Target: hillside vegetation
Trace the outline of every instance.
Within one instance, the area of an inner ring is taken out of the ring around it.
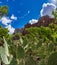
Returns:
[[[22,30],[28,32],[25,34],[23,34],[23,32],[20,32],[12,34],[8,34],[8,30],[6,28],[0,27],[0,57],[1,65],[57,65],[57,23],[56,25],[57,21],[57,15],[56,17],[57,13],[56,12],[57,10],[56,10],[52,13],[54,16],[54,21],[53,22],[48,24],[48,26],[42,26],[42,25],[38,27],[36,26],[32,27],[34,26],[24,28],[24,30]]]

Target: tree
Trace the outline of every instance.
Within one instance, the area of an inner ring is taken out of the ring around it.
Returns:
[[[1,47],[3,47],[4,46],[4,40],[3,40],[3,37],[7,38],[8,37],[8,30],[7,29],[0,26],[0,52],[1,52]],[[3,16],[7,15],[8,12],[8,6],[0,6],[0,20]],[[2,64],[2,61],[1,61],[1,64]],[[0,53],[0,55],[2,54]],[[2,51],[4,51],[2,50]],[[3,49],[3,48],[2,48]],[[5,51],[6,52],[6,51]],[[3,54],[3,53],[2,53]]]
[[[0,6],[0,19],[3,15],[4,16],[8,14],[8,6],[6,5],[4,6]]]
[[[24,53],[28,55],[24,58],[28,57],[28,56],[33,58],[34,62],[35,62],[39,65],[47,65],[48,60],[48,56],[49,58],[50,54],[52,54],[52,53],[57,51],[57,44],[56,46],[57,42],[57,33],[56,35],[57,31],[56,28],[57,30],[57,25],[55,24],[50,24],[50,25],[46,27],[40,26],[42,27],[33,27],[25,29],[30,33],[28,34],[27,34],[21,37],[23,37],[23,46],[22,46],[26,52]],[[32,65],[34,63],[30,64]],[[30,60],[29,62],[31,63]],[[53,25],[53,26],[52,27],[52,25]],[[25,63],[25,60],[24,61]],[[29,63],[28,62],[28,64],[29,64]]]
[[[57,8],[52,12],[52,16],[53,15],[55,19],[55,23],[57,23]]]
[[[3,36],[6,38],[8,37],[8,32],[9,32],[5,27],[4,29],[1,25],[0,28],[0,42],[2,40]],[[0,19],[4,16],[8,14],[8,6],[6,5],[4,6],[0,6]]]

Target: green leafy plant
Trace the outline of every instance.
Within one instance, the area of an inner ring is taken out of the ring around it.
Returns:
[[[48,24],[50,25],[46,27],[43,26],[37,27],[26,28],[26,31],[30,32],[28,33],[30,34],[22,35],[22,33],[18,32],[20,33],[13,34],[9,35],[11,34],[8,34],[8,30],[7,29],[0,26],[0,59],[2,63],[3,61],[3,64],[8,65],[57,65],[57,61],[56,63],[57,59],[57,24],[51,23],[52,24]],[[0,15],[1,17],[7,14],[8,10],[8,7],[6,6],[0,6],[0,10],[1,14]],[[56,17],[57,19],[57,15],[55,11],[53,13],[55,17],[55,20],[57,20]]]
[[[57,52],[52,53],[50,56],[49,56],[47,65],[57,65]]]

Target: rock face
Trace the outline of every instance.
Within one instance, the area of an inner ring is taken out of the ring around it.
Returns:
[[[38,25],[41,26],[47,26],[51,23],[54,23],[55,19],[54,21],[54,18],[50,18],[49,16],[45,16],[41,17],[38,21]]]
[[[54,23],[55,19],[54,21],[54,18],[50,18],[50,17],[46,15],[47,16],[40,17],[37,23],[30,25],[32,24],[27,24],[26,23],[25,28],[34,27],[46,26],[47,26],[51,23]]]
[[[20,33],[18,32],[22,33],[24,28],[17,28],[16,30],[15,28],[14,34],[16,33]]]
[[[34,27],[47,26],[51,23],[55,23],[55,19],[54,18],[50,18],[50,17],[46,15],[47,16],[40,17],[37,23],[31,24],[33,25],[29,24],[29,23],[24,26],[24,28],[19,29],[19,28],[15,30],[14,34],[17,33],[21,32],[23,35],[28,34],[30,33],[27,31],[26,32],[26,28]]]

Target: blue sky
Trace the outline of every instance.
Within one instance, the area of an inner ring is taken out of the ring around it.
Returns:
[[[45,15],[45,14],[47,14],[47,13],[45,13],[43,11],[47,11],[42,9],[47,9],[48,10],[48,8],[49,8],[49,11],[51,7],[53,11],[54,7],[56,8],[56,6],[55,6],[57,3],[54,2],[57,2],[56,0],[0,0],[0,5],[8,5],[9,8],[9,11],[7,16],[8,18],[6,18],[4,17],[2,20],[3,21],[2,23],[0,22],[1,24],[5,25],[5,24],[7,24],[6,27],[10,26],[14,28],[21,28],[24,27],[25,24],[31,22],[31,19],[33,22],[34,20],[37,21],[39,19],[40,16],[43,16],[43,14]],[[6,23],[5,24],[3,24],[5,19],[6,20]],[[44,5],[46,4],[49,5],[48,7]],[[50,6],[50,3],[52,3],[51,6]],[[50,13],[50,11],[48,13]],[[43,13],[41,14],[41,12]],[[7,24],[8,22],[9,24]],[[54,6],[53,6],[54,3]],[[49,4],[48,4],[49,3]],[[52,6],[53,6],[53,7]],[[45,7],[46,7],[46,8]],[[49,7],[50,7],[50,8]],[[7,20],[6,19],[7,19]],[[9,22],[10,22],[10,23]]]

